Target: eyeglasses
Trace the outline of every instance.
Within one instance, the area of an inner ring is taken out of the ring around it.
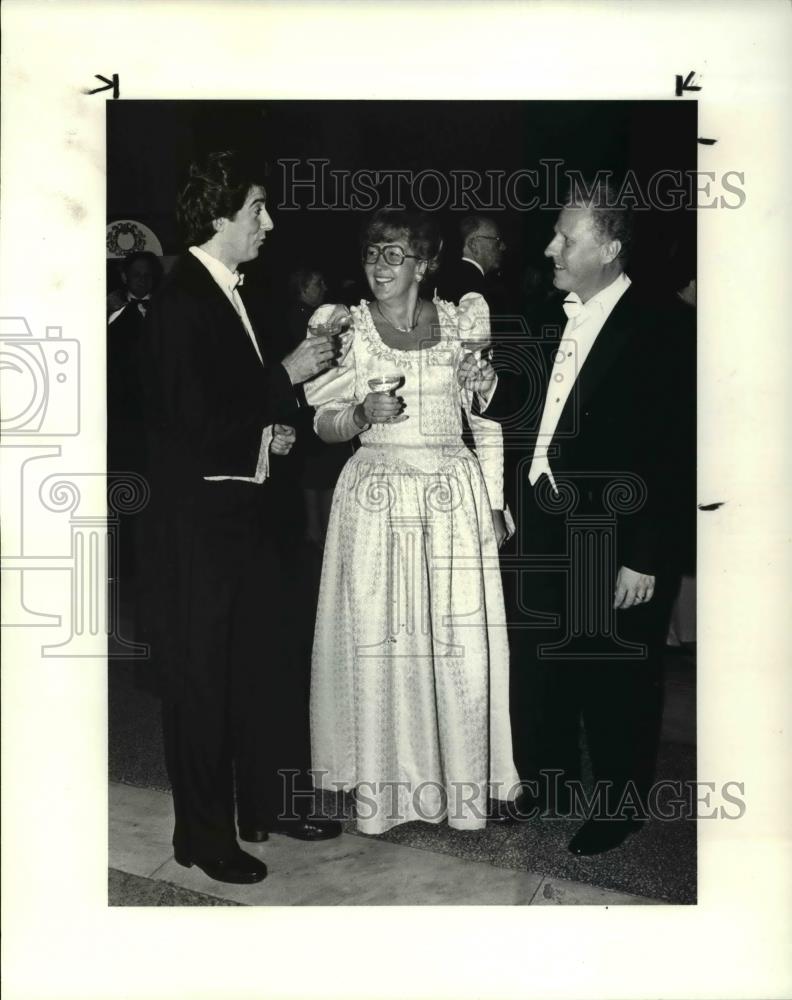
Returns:
[[[418,259],[417,255],[405,254],[401,247],[397,245],[387,245],[380,247],[369,243],[364,249],[362,255],[363,262],[368,265],[375,265],[379,260],[380,256],[384,257],[385,262],[389,265],[394,266],[399,266],[403,264],[405,258]]]
[[[485,239],[495,241],[500,249],[506,249],[506,244],[502,238],[500,237],[487,236],[482,234],[478,234],[473,238],[481,239]]]

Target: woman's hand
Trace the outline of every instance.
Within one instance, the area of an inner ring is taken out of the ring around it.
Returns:
[[[362,427],[369,424],[382,423],[388,422],[403,410],[403,401],[400,397],[383,392],[370,392],[362,403],[357,406],[355,413],[355,418],[358,425]]]
[[[493,510],[492,515],[493,527],[498,548],[500,548],[507,539],[508,533],[504,512],[501,510]]]
[[[461,387],[485,395],[489,392],[494,384],[496,376],[495,370],[489,360],[482,358],[477,358],[474,354],[470,353],[463,358],[457,373],[458,382]]]

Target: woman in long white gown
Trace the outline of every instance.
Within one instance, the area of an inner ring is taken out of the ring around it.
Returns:
[[[513,764],[508,695],[508,646],[497,550],[506,532],[502,509],[503,449],[499,426],[471,412],[472,392],[479,391],[479,410],[485,407],[493,386],[493,372],[469,350],[489,340],[489,316],[482,296],[466,296],[459,305],[419,298],[419,284],[437,248],[428,217],[386,210],[375,214],[364,236],[362,261],[374,301],[353,307],[339,365],[306,387],[307,401],[317,409],[315,427],[322,440],[335,443],[359,437],[361,446],[342,470],[335,492],[326,542],[313,651],[311,703],[312,761],[320,787],[356,791],[358,829],[375,835],[408,820],[442,821],[457,829],[479,829],[485,825],[489,799],[515,799],[519,780]],[[462,444],[462,407],[468,410],[477,456]],[[398,388],[381,392],[389,375]]]

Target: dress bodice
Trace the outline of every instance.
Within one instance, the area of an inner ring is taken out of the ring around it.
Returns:
[[[360,434],[362,445],[384,445],[436,447],[459,443],[462,432],[461,409],[463,404],[457,379],[457,371],[462,352],[454,306],[436,300],[440,336],[430,344],[413,350],[398,350],[385,344],[376,327],[366,302],[352,309],[354,334],[355,398],[362,401],[371,390],[369,380],[377,376],[399,374],[403,377],[402,383],[394,392],[405,401],[405,419],[397,422],[374,424]]]
[[[500,426],[472,411],[473,393],[458,384],[459,365],[466,354],[490,343],[489,311],[482,296],[470,293],[457,306],[435,298],[440,336],[422,348],[406,351],[387,346],[381,338],[365,300],[350,310],[352,321],[349,331],[342,337],[343,349],[337,366],[308,383],[305,388],[306,399],[316,410],[315,428],[324,441],[343,441],[358,436],[363,449],[388,450],[392,459],[428,471],[437,470],[452,459],[471,455],[462,439],[462,413],[464,409],[475,441],[478,461],[494,508],[503,509],[503,441]],[[403,383],[394,391],[404,400],[406,420],[373,424],[362,430],[354,420],[354,410],[372,390],[368,382],[379,375],[400,375]],[[488,401],[479,395],[479,409],[484,410]]]

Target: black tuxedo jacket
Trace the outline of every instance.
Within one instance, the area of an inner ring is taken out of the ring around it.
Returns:
[[[214,613],[212,606],[194,606],[196,587],[207,593],[229,586],[224,579],[237,554],[256,544],[261,535],[275,536],[280,529],[273,519],[273,483],[209,482],[205,476],[255,476],[263,429],[272,423],[291,420],[298,404],[285,368],[268,362],[265,344],[257,337],[265,364],[259,358],[238,314],[202,263],[189,253],[179,259],[154,296],[143,327],[140,356],[143,393],[143,429],[147,441],[146,472],[151,496],[140,517],[137,544],[140,635],[152,645],[152,654],[169,691],[178,692],[190,645]],[[200,584],[196,575],[214,574],[209,583]],[[271,576],[277,576],[277,567],[264,567]]]
[[[205,488],[204,476],[254,476],[264,427],[291,418],[297,410],[296,396],[284,366],[269,361],[264,340],[257,334],[257,340],[264,362],[263,366],[237,313],[204,265],[189,252],[179,259],[154,298],[146,320],[143,338],[141,379],[145,387],[145,417],[154,486],[171,500],[191,500]]]
[[[692,345],[683,346],[670,310],[655,302],[643,301],[633,284],[619,300],[600,331],[562,412],[547,459],[557,483],[568,482],[579,496],[572,514],[615,514],[617,525],[617,561],[636,571],[654,575],[665,568],[673,554],[683,504],[688,498],[680,483],[690,481],[690,470],[679,466],[691,462],[692,409],[682,398],[682,386],[692,384],[684,376],[696,367]],[[547,538],[537,535],[547,531],[548,519],[537,515],[537,498],[528,476],[554,359],[567,321],[559,300],[519,349],[520,363],[514,366],[515,351],[511,351],[510,371],[504,372],[487,415],[502,419],[506,444],[506,495],[522,537],[521,550],[548,551]],[[622,511],[624,497],[635,488],[637,509]]]
[[[462,258],[443,267],[437,277],[437,293],[441,299],[457,304],[464,294],[474,292],[482,295],[487,299],[487,285],[485,277],[473,263]]]
[[[139,355],[145,319],[135,303],[129,303],[107,328],[107,401],[109,425],[139,424],[141,417],[141,396]]]
[[[501,335],[502,321],[508,318],[508,327],[513,326],[513,304],[497,274],[485,275],[472,263],[462,258],[443,267],[439,273],[436,282],[436,290],[440,298],[457,304],[464,295],[471,292],[481,294],[487,303],[493,323],[493,338],[497,342]]]

